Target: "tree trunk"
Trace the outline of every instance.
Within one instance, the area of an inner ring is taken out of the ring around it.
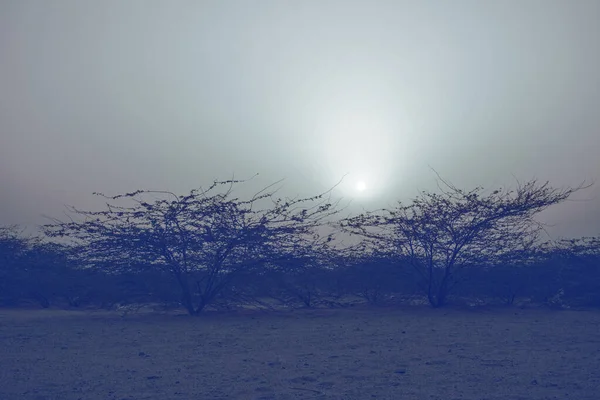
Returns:
[[[447,292],[445,288],[441,287],[440,288],[436,297],[436,303],[435,308],[440,308],[446,305],[447,303]]]
[[[430,291],[427,296],[430,304],[433,308],[436,308],[437,301],[435,297],[431,291]]]
[[[203,311],[207,304],[207,300],[206,302],[204,295],[200,295],[200,301],[198,305],[195,310],[195,315],[198,315]]]
[[[180,275],[176,275],[177,280],[180,286],[182,293],[181,301],[183,306],[185,307],[189,315],[194,315],[196,314],[190,289],[188,283],[186,279]]]
[[[188,292],[187,294],[184,293],[182,297],[182,303],[186,309],[189,315],[195,315],[196,313],[190,296]]]
[[[433,289],[431,284],[428,297],[430,303],[434,308],[438,308],[442,307],[447,304],[447,298],[449,290],[448,286],[450,277],[450,267],[445,267],[444,275],[438,287]],[[435,290],[435,294],[431,293]]]

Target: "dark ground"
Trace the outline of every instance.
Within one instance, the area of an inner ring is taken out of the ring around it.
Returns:
[[[475,400],[600,399],[600,311],[556,311],[540,309],[487,309],[467,310],[406,307],[399,309],[362,308],[339,310],[320,310],[273,313],[209,314],[199,317],[139,314],[122,317],[117,313],[51,310],[0,310],[0,400],[44,400],[239,399],[250,400],[321,399],[326,400],[403,399]]]

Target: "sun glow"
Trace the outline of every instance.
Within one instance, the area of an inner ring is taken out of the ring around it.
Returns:
[[[343,198],[364,201],[381,201],[388,192],[398,185],[398,179],[402,179],[410,161],[411,135],[408,116],[397,101],[390,101],[397,95],[388,93],[386,88],[379,85],[366,74],[357,77],[349,73],[354,79],[340,79],[336,82],[323,83],[326,88],[317,103],[314,124],[307,142],[306,150],[311,150],[306,156],[311,158],[313,170],[326,188],[335,185],[335,192]]]
[[[361,180],[359,180],[358,182],[357,180],[355,187],[358,192],[364,192],[367,188],[367,186],[365,182]]]
[[[329,185],[341,179],[336,189],[342,197],[366,200],[374,200],[381,197],[392,184],[390,180],[398,175],[399,160],[406,159],[399,153],[394,134],[395,128],[384,123],[385,119],[379,116],[362,115],[358,113],[349,113],[332,114],[318,127],[318,138],[315,142],[324,156],[321,161],[324,183]]]

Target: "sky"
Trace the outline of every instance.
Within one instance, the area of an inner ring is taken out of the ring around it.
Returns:
[[[415,1],[239,0],[200,1],[112,0],[0,0],[0,223],[29,225],[47,222],[41,215],[63,216],[65,204],[89,209],[99,205],[92,192],[115,194],[141,189],[158,189],[184,193],[218,179],[258,177],[253,181],[257,188],[285,177],[283,194],[311,195],[332,187],[343,178],[334,193],[358,208],[377,208],[412,198],[421,190],[436,190],[436,172],[460,187],[512,185],[534,178],[562,187],[599,180],[600,167],[600,0]],[[540,216],[554,236],[600,235],[600,182],[566,202]]]

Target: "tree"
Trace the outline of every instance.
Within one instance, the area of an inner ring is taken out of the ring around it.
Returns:
[[[51,298],[59,294],[68,281],[70,272],[67,258],[68,248],[60,244],[44,242],[40,237],[24,237],[19,227],[15,226],[0,227],[0,297],[5,304],[16,305],[19,301],[27,299],[35,299],[43,308],[48,308],[51,302]]]
[[[283,305],[293,307],[298,303],[304,307],[311,308],[316,305],[326,303],[323,298],[330,279],[328,259],[323,248],[324,243],[317,237],[313,245],[303,246],[302,251],[295,249],[293,253],[276,261],[266,273],[266,283],[268,287],[265,292],[267,296],[276,300]]]
[[[75,283],[75,277],[68,258],[68,255],[71,249],[64,245],[56,243],[50,243],[39,237],[35,237],[28,240],[29,245],[27,250],[21,259],[21,270],[24,275],[24,280],[21,286],[27,289],[28,296],[36,300],[43,308],[48,308],[55,297],[63,297],[68,298],[68,291],[69,286]]]
[[[351,233],[360,235],[384,251],[406,260],[419,274],[421,287],[433,307],[440,307],[446,304],[449,294],[460,281],[460,270],[467,267],[493,264],[498,260],[519,252],[524,253],[535,244],[543,226],[534,220],[535,215],[552,205],[564,201],[579,188],[557,189],[550,187],[548,183],[540,184],[535,180],[520,184],[513,190],[502,188],[486,194],[481,187],[468,191],[461,190],[441,178],[440,193],[422,192],[408,205],[401,202],[394,208],[360,214],[342,221],[342,227]]]
[[[550,250],[548,259],[554,263],[560,279],[561,284],[559,288],[564,291],[564,300],[574,305],[600,307],[600,237],[583,237],[575,239],[563,239],[554,244]]]
[[[14,305],[21,297],[19,292],[21,289],[16,275],[20,274],[20,263],[23,256],[26,252],[28,248],[28,240],[20,236],[19,228],[16,226],[0,226],[0,303]]]
[[[327,192],[308,198],[283,199],[275,197],[275,184],[265,187],[247,200],[234,197],[233,187],[246,181],[214,181],[208,189],[197,189],[182,197],[170,192],[141,190],[111,197],[96,193],[109,201],[103,211],[87,211],[71,208],[72,219],[66,222],[57,220],[45,226],[45,233],[52,237],[69,237],[81,246],[80,259],[97,268],[123,271],[159,268],[168,272],[177,282],[181,291],[181,302],[191,316],[198,314],[228,288],[240,271],[247,272],[274,260],[287,257],[314,235],[316,230],[325,219],[336,213],[336,207],[330,200]]]
[[[388,254],[383,253],[364,242],[342,249],[339,253],[337,261],[339,271],[343,278],[343,287],[347,293],[363,298],[370,304],[375,305],[381,304],[401,293],[402,295],[410,294],[410,278],[400,266],[400,262],[397,257],[392,257]]]

